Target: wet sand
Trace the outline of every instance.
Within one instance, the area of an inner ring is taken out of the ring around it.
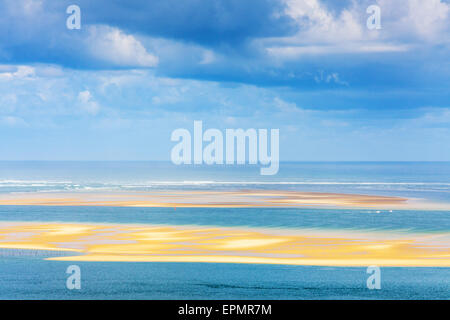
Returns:
[[[144,192],[110,192],[106,193],[80,192],[28,193],[0,194],[0,205],[29,205],[52,206],[105,206],[128,207],[306,207],[323,207],[401,209],[421,208],[436,209],[436,204],[429,204],[425,205],[418,202],[399,197],[353,194],[306,192],[288,191],[254,190],[241,190],[237,191],[166,191]]]
[[[70,255],[48,258],[52,260],[77,261],[175,262],[245,263],[332,266],[363,266],[374,265],[383,266],[450,267],[450,237],[449,233],[419,234],[397,234],[377,232],[362,233],[324,230],[274,230],[245,228],[200,227],[102,224],[1,222],[0,227],[0,248],[63,251],[67,251]]]

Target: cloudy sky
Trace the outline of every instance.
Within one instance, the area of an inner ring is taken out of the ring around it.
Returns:
[[[148,0],[136,1],[100,0],[0,0],[0,160],[170,160],[170,133],[177,128],[192,128],[194,120],[203,120],[203,128],[280,128],[280,160],[332,161],[345,160],[450,160],[450,2],[445,0],[245,0]],[[76,3],[81,9],[81,30],[68,30],[66,7]],[[381,30],[369,30],[366,25],[367,7],[374,4],[381,8]]]

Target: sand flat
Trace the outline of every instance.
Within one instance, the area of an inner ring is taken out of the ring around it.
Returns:
[[[186,191],[122,192],[110,192],[106,193],[92,192],[64,192],[42,193],[20,193],[0,195],[0,205],[29,205],[52,206],[107,206],[130,207],[247,207],[331,207],[396,209],[417,207],[419,204],[400,197],[369,195],[309,192],[265,190],[212,191]]]
[[[366,266],[370,265],[387,266],[450,267],[450,234],[409,234],[397,235],[378,233],[331,232],[323,230],[300,230],[290,231],[244,228],[128,225],[65,223],[53,223],[9,222],[0,224],[0,248],[45,250],[74,252],[74,255],[54,257],[50,260],[80,261],[172,262],[256,263],[261,264],[310,265],[345,266]]]

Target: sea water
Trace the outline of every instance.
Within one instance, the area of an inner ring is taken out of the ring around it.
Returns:
[[[61,252],[49,253],[43,251],[2,249],[0,253],[0,298],[5,299],[421,299],[450,299],[450,268],[382,268],[381,290],[368,290],[366,268],[204,263],[179,263],[77,262],[82,271],[82,290],[67,290],[65,282],[67,278],[66,269],[72,263],[68,261],[47,261],[46,257],[65,254]],[[0,162],[0,193],[35,192],[62,192],[124,190],[221,190],[262,189],[374,194],[418,198],[427,201],[450,202],[450,162],[425,163],[281,163],[279,175],[273,176],[259,176],[257,167],[179,166],[161,162]],[[450,212],[430,210],[325,209],[301,208],[176,208],[70,207],[0,206],[0,221],[34,221],[212,226],[269,228],[274,230],[293,229],[312,229],[336,231],[380,232],[396,234],[414,234],[450,233]]]

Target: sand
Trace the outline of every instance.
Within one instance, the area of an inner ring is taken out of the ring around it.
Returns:
[[[377,232],[363,233],[322,230],[276,230],[242,228],[130,225],[63,223],[46,223],[2,222],[0,226],[0,248],[32,250],[67,251],[68,255],[48,258],[50,260],[76,261],[179,262],[248,263],[267,264],[341,266],[367,266],[371,265],[384,266],[450,267],[450,234],[407,234],[397,235]]]
[[[110,192],[106,193],[90,192],[65,192],[43,193],[17,193],[0,195],[0,205],[29,205],[52,206],[105,206],[128,207],[306,207],[332,207],[353,208],[408,209],[421,206],[419,202],[412,201],[404,198],[397,197],[370,195],[329,193],[261,190],[239,190],[237,191],[166,191],[144,192]],[[429,204],[425,207],[422,203],[423,208],[437,208]]]

